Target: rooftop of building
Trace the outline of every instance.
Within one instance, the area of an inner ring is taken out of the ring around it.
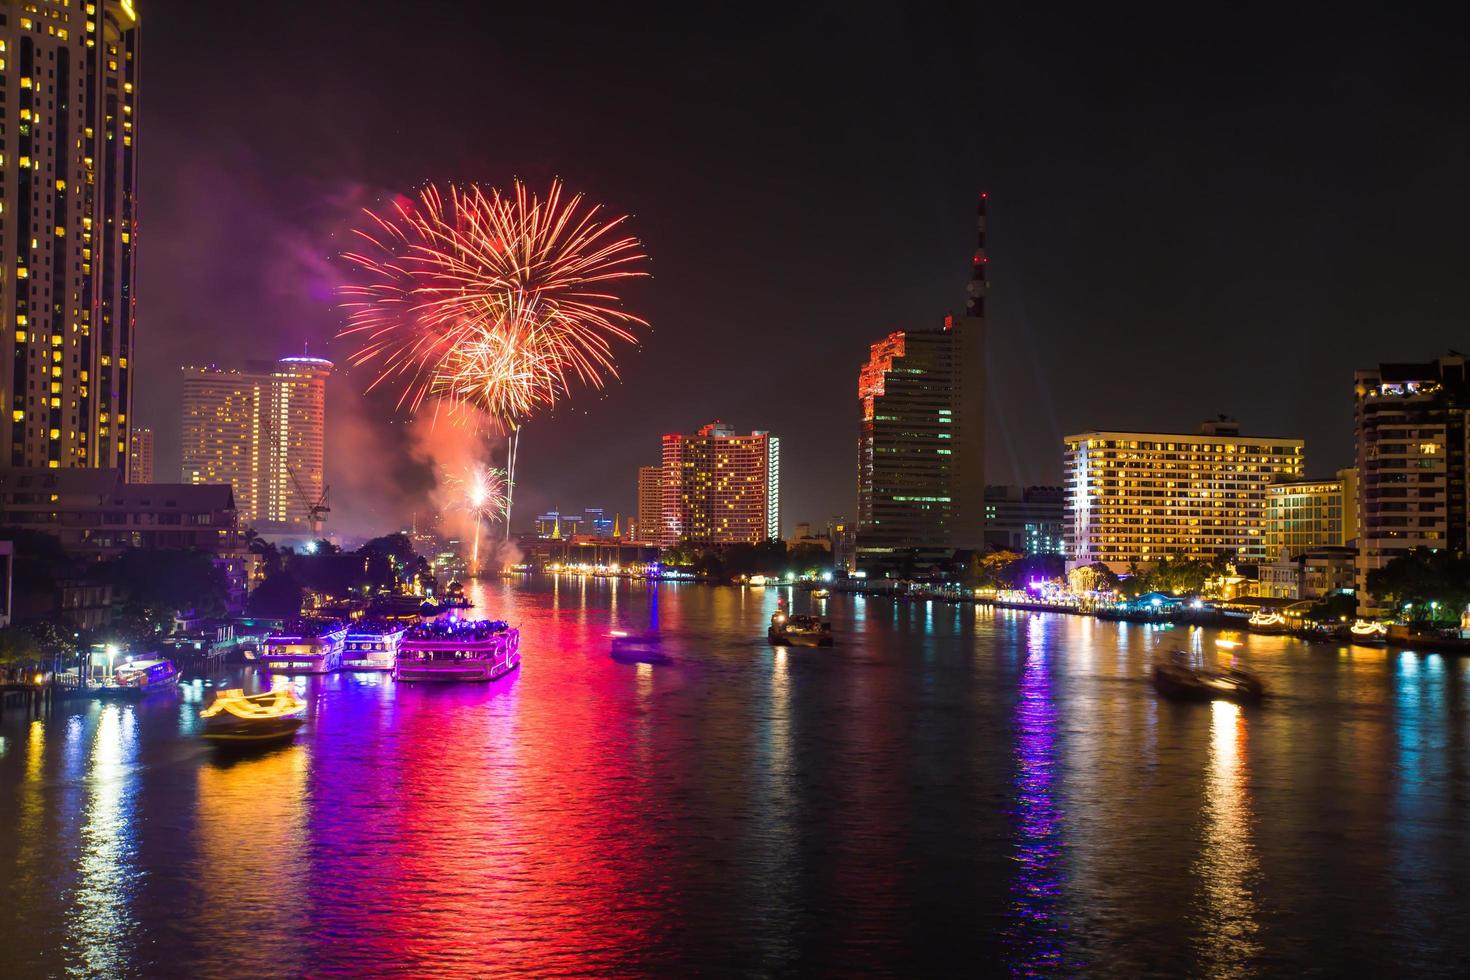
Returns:
[[[77,468],[55,469],[32,467],[0,468],[0,493],[35,492],[57,495],[61,504],[92,501],[125,509],[145,508],[203,512],[235,508],[232,489],[228,484],[149,483],[124,483],[121,470],[108,468]]]
[[[1324,492],[1343,489],[1344,480],[1339,476],[1320,478],[1304,478],[1276,481],[1268,486],[1268,491],[1280,494],[1292,492],[1304,492],[1310,488],[1321,487]]]
[[[1232,443],[1242,441],[1300,444],[1305,443],[1303,438],[1252,434],[1237,432],[1225,434],[1208,434],[1200,432],[1178,432],[1111,429],[1096,429],[1063,436],[1064,443],[1092,439],[1158,440],[1184,442],[1205,442]]]

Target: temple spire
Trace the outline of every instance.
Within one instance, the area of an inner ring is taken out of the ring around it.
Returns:
[[[981,192],[977,206],[977,243],[972,262],[972,275],[967,288],[968,296],[965,316],[984,318],[985,312],[985,300],[988,289],[986,274],[987,257],[986,250],[986,207],[988,194]]]

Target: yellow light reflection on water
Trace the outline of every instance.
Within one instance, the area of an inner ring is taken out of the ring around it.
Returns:
[[[193,875],[206,900],[203,906],[204,929],[211,934],[281,936],[300,928],[309,908],[304,888],[307,844],[309,839],[307,785],[310,759],[306,747],[297,743],[259,756],[235,758],[223,755],[206,760],[198,769],[198,835],[201,860]],[[201,961],[190,965],[198,975],[300,975],[303,965],[279,954],[282,948],[294,950],[296,945],[273,942],[264,948],[245,941],[224,949],[204,948]]]
[[[136,714],[132,706],[106,705],[100,710],[86,776],[89,799],[81,835],[78,885],[67,918],[81,961],[81,971],[91,975],[120,975],[128,968],[129,934],[136,925],[131,907],[136,855],[132,810],[138,782],[133,768],[139,745]]]
[[[1240,706],[1219,699],[1211,704],[1210,747],[1204,790],[1202,849],[1193,869],[1204,895],[1199,955],[1206,976],[1236,976],[1247,970],[1251,958],[1259,953],[1259,911],[1253,890],[1260,870],[1251,827],[1253,817],[1247,755],[1247,722]]]

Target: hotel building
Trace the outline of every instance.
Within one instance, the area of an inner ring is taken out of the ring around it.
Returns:
[[[711,544],[752,543],[780,537],[780,439],[763,430],[741,435],[717,420],[701,428],[694,435],[672,434],[663,436],[660,487],[659,543],[668,546],[682,540]]]
[[[1131,561],[1148,562],[1171,556],[1208,560],[1223,555],[1235,560],[1258,562],[1265,558],[1266,490],[1274,482],[1299,479],[1303,471],[1303,440],[1242,436],[1235,422],[1206,422],[1198,434],[1092,431],[1065,437],[1066,546],[1068,557],[1075,563],[1103,562],[1116,571],[1125,571]]]
[[[1350,468],[1339,471],[1335,480],[1296,480],[1277,483],[1267,489],[1264,533],[1266,558],[1274,561],[1284,554],[1290,559],[1310,550],[1326,547],[1342,547],[1357,538],[1356,503],[1356,471]]]
[[[129,435],[130,442],[128,474],[128,482],[148,484],[153,483],[154,465],[154,432],[148,428],[134,428]]]
[[[325,494],[325,389],[332,362],[313,357],[287,357],[272,363],[252,363],[243,371],[187,367],[183,369],[182,480],[191,483],[229,483],[233,489],[241,521],[263,533],[290,534],[311,532],[311,509]]]
[[[983,194],[977,209],[978,234],[965,316],[947,316],[939,328],[894,332],[871,346],[869,358],[859,371],[858,388],[860,409],[856,567],[868,575],[901,573],[906,565],[918,567],[946,562],[955,548],[978,548],[983,545],[984,449],[984,343],[987,256],[985,200]]]
[[[1417,547],[1465,552],[1467,545],[1467,416],[1470,412],[1470,379],[1464,355],[1450,354],[1427,363],[1389,364],[1355,372],[1355,400],[1358,540],[1357,579],[1360,612],[1368,616],[1389,612],[1374,602],[1367,589],[1367,575]]]
[[[5,313],[13,367],[0,373],[0,394],[8,417],[0,429],[0,465],[48,468],[97,467],[127,470],[135,316],[136,185],[139,28],[133,5],[125,0],[36,0],[0,5],[0,307]]]

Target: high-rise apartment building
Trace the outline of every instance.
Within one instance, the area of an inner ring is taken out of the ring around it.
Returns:
[[[984,346],[986,280],[986,208],[983,194],[977,210],[978,233],[965,316],[947,316],[940,328],[894,332],[871,346],[869,359],[859,371],[858,394],[861,406],[856,557],[858,568],[870,574],[897,572],[909,564],[926,565],[947,560],[953,549],[983,546],[984,446]]]
[[[1470,413],[1470,376],[1464,355],[1450,354],[1427,363],[1389,364],[1355,372],[1355,399],[1358,542],[1357,581],[1360,613],[1378,614],[1386,611],[1368,594],[1367,575],[1419,547],[1464,552],[1467,547],[1467,485],[1467,417]]]
[[[150,428],[133,428],[130,434],[129,466],[127,471],[129,483],[140,484],[149,484],[153,483],[154,463],[154,434]]]
[[[1269,484],[1303,476],[1303,440],[1241,435],[1234,421],[1207,422],[1198,434],[1092,431],[1065,437],[1066,515],[1067,556],[1078,563],[1104,562],[1116,571],[1124,571],[1131,561],[1148,562],[1175,556],[1206,560],[1222,555],[1237,560],[1258,562],[1265,558],[1266,497]]]
[[[637,495],[638,505],[635,534],[636,541],[661,541],[660,516],[662,504],[661,487],[662,466],[640,466],[638,470],[638,490]]]
[[[235,500],[242,522],[264,533],[310,532],[313,509],[325,494],[325,389],[332,362],[313,357],[287,357],[272,363],[251,363],[244,371],[185,367],[183,371],[182,480],[192,483],[228,483],[234,488]]]
[[[666,546],[681,540],[712,544],[751,543],[780,537],[779,438],[761,430],[738,436],[732,428],[716,420],[692,435],[668,434],[662,440],[661,495],[658,542]]]
[[[1350,468],[1339,472],[1334,480],[1294,480],[1274,484],[1267,489],[1264,536],[1266,558],[1274,562],[1284,554],[1290,559],[1313,549],[1344,546],[1356,538],[1356,472]]]
[[[139,26],[133,5],[125,0],[36,0],[0,5],[0,307],[5,313],[13,367],[0,373],[0,393],[9,417],[0,428],[0,465],[46,468],[97,467],[127,469],[134,341]]]

